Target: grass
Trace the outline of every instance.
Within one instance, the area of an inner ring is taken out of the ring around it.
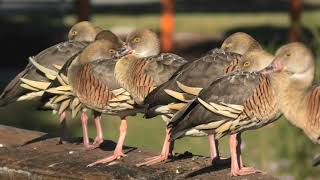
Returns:
[[[227,31],[234,28],[239,27],[253,27],[265,25],[280,27],[288,27],[290,24],[290,20],[287,13],[241,13],[237,14],[219,13],[195,13],[190,14],[176,14],[175,19],[175,32],[194,32],[205,33],[210,34],[210,33]],[[91,19],[92,22],[105,28],[124,27],[139,28],[146,27],[154,29],[159,29],[160,16],[155,14],[148,15],[137,15],[133,16],[129,15],[114,15],[96,14]],[[317,20],[320,18],[320,11],[309,11],[303,13],[302,20],[303,25],[307,26],[312,25],[319,27],[320,25],[320,21]],[[65,18],[65,23],[71,25],[75,22],[75,19],[72,15]]]

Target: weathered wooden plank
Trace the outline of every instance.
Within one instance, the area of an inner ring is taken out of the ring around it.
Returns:
[[[94,167],[86,167],[86,165],[97,159],[111,154],[116,144],[111,141],[105,141],[100,149],[89,151],[84,150],[81,144],[74,143],[57,145],[58,138],[53,138],[44,133],[19,129],[0,125],[0,143],[4,146],[0,148],[0,179],[158,179],[182,179],[186,177],[190,177],[196,179],[209,179],[213,180],[218,179],[249,179],[276,179],[270,176],[261,174],[250,175],[252,176],[231,178],[229,174],[230,169],[226,168],[221,170],[214,169],[211,165],[211,161],[208,157],[194,156],[190,153],[179,155],[171,162],[149,167],[136,167],[135,164],[150,156],[156,154],[131,147],[125,147],[128,153],[128,157],[123,158],[109,165],[101,165]],[[76,138],[75,142],[81,142],[81,138]]]

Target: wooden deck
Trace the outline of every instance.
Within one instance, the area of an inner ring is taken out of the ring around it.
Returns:
[[[75,139],[75,143],[57,145],[58,139],[44,133],[33,131],[19,129],[0,125],[0,179],[158,179],[183,179],[187,177],[193,179],[198,179],[225,180],[230,179],[234,180],[241,179],[251,179],[270,180],[276,178],[263,174],[255,174],[250,176],[230,178],[229,167],[220,167],[216,169],[212,167],[210,158],[192,155],[191,153],[186,153],[175,156],[171,162],[164,163],[150,167],[136,167],[135,164],[142,161],[145,158],[156,154],[136,148],[130,147],[125,148],[128,156],[107,165],[99,165],[95,167],[86,167],[87,164],[112,153],[115,143],[111,141],[105,141],[100,149],[89,151],[84,150],[81,144],[81,138]]]

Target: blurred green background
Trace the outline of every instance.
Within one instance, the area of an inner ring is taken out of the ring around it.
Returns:
[[[237,31],[243,31],[252,35],[260,42],[266,50],[272,53],[281,45],[287,42],[287,33],[290,26],[290,18],[288,14],[287,0],[277,1],[257,0],[259,1],[240,0],[236,1],[219,1],[212,3],[213,9],[193,9],[188,6],[184,10],[183,1],[176,1],[177,12],[175,16],[175,47],[174,52],[184,57],[191,58],[199,57],[208,50],[219,46],[225,36]],[[294,127],[282,118],[274,123],[263,128],[243,133],[243,155],[245,163],[256,167],[279,178],[288,180],[295,179],[320,179],[320,167],[312,167],[311,160],[315,154],[320,153],[320,146],[312,144],[302,131]],[[64,39],[69,26],[76,22],[76,17],[72,11],[68,11],[59,17],[46,13],[42,16],[29,15],[1,16],[2,32],[1,40],[11,49],[7,50],[3,58],[15,60],[14,64],[4,61],[0,62],[2,66],[0,73],[2,88],[27,62],[27,57],[36,53],[49,46]],[[154,10],[148,6],[145,12],[140,12],[139,8],[130,9],[112,5],[108,6],[104,9],[97,5],[92,7],[91,21],[95,24],[114,31],[122,35],[136,28],[147,27],[159,32],[160,16],[157,1],[149,0],[157,4]],[[17,127],[57,134],[57,116],[49,112],[36,111],[37,102],[19,102],[0,108],[0,123]],[[156,152],[160,152],[163,143],[165,131],[165,124],[160,117],[148,120],[142,118],[142,114],[135,117],[129,117],[129,122],[126,144],[132,146],[136,146]],[[320,56],[320,0],[307,0],[303,1],[305,9],[302,14],[301,21],[303,29],[301,40],[311,47],[317,59],[317,72],[316,81],[319,82]],[[175,151],[180,152],[189,151],[193,153],[209,156],[209,149],[207,137],[201,138],[183,138],[176,142]],[[103,116],[103,126],[105,139],[118,140],[119,117]],[[73,120],[69,116],[68,121],[68,126],[72,136],[82,136],[79,117]],[[229,157],[227,138],[222,138],[221,151],[223,156]],[[90,121],[90,135],[93,139],[95,135],[94,122]],[[192,1],[195,7],[207,2],[203,1]],[[23,34],[17,35],[17,27],[23,27]],[[4,30],[9,29],[9,25],[13,26],[12,31]],[[26,43],[29,47],[32,42],[31,48],[26,49]],[[183,42],[191,44],[187,47]],[[9,36],[3,35],[9,32]],[[230,6],[235,8],[228,9]],[[192,46],[193,42],[197,44]]]

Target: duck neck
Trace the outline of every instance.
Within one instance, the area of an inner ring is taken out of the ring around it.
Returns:
[[[309,84],[312,84],[312,80],[305,80],[293,79],[292,76],[286,73],[274,73],[271,78],[271,83],[279,103],[280,111],[285,115],[286,119],[296,126],[300,128],[304,128],[306,123],[305,118],[305,113],[304,113],[306,105],[306,100],[307,91],[310,86]]]
[[[118,60],[115,66],[115,71],[114,69],[115,77],[116,79],[119,84],[126,89],[128,89],[127,86],[131,80],[130,76],[131,77],[132,77],[130,73],[131,71],[132,66],[137,58],[135,55],[131,54],[127,55]]]

